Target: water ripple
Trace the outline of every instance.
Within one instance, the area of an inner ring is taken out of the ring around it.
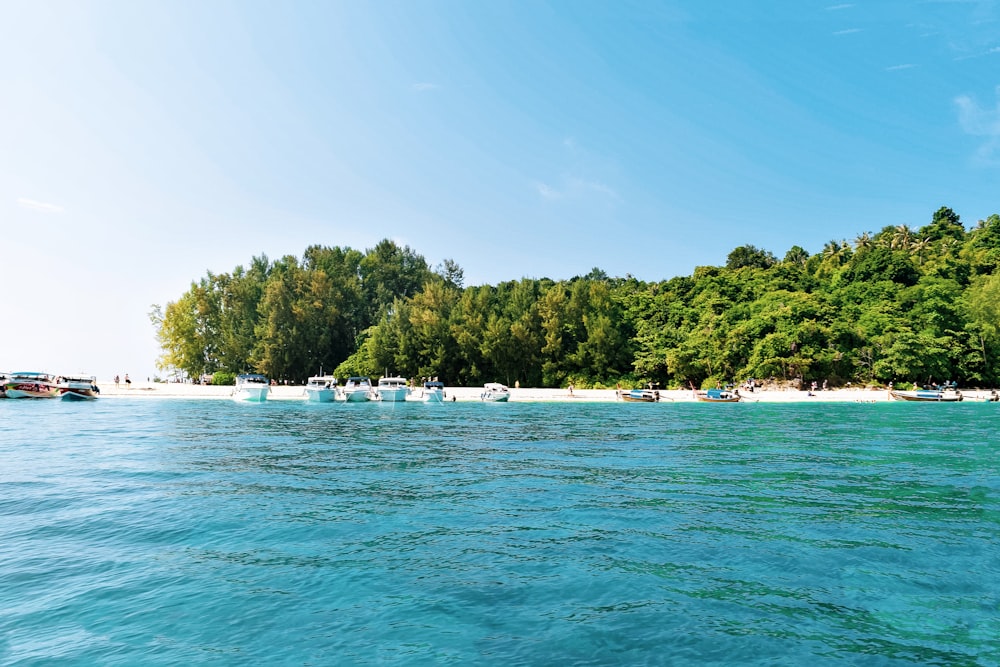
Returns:
[[[587,404],[324,406],[282,403],[246,406],[210,401],[119,400],[72,406],[54,402],[0,401],[0,662],[7,664],[274,664],[754,664],[999,665],[1000,659],[1000,481],[995,406],[830,405],[642,406]]]

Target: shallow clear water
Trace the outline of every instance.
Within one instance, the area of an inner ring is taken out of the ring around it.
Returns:
[[[350,405],[279,402],[251,405],[220,401],[106,399],[92,403],[0,400],[0,662],[7,664],[577,664],[730,664],[999,665],[1000,657],[1000,409],[994,404],[669,404],[563,403]]]

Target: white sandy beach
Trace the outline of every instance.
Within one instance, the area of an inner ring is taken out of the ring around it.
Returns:
[[[117,388],[112,380],[99,380],[101,396],[107,398],[229,399],[233,389],[229,386],[207,386],[184,383],[157,383],[133,382],[129,389],[122,381]],[[871,403],[891,400],[886,389],[856,389],[852,388],[813,392],[794,390],[758,390],[752,393],[741,391],[743,402],[769,402],[777,403],[800,402],[842,402]],[[568,401],[591,402],[614,402],[618,399],[615,389],[576,389],[571,393],[566,389],[530,388],[515,388],[510,388],[512,402],[549,402]],[[305,399],[304,386],[273,386],[267,400],[290,401],[301,401]],[[446,396],[458,402],[479,401],[482,387],[446,387]],[[674,402],[696,402],[691,390],[660,390],[662,405]],[[985,401],[990,394],[990,390],[962,389],[966,401]]]

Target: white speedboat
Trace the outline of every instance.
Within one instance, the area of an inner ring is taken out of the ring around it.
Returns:
[[[331,402],[335,400],[337,383],[337,379],[332,376],[313,376],[308,378],[304,393],[309,402]]]
[[[379,379],[377,387],[377,396],[379,401],[386,402],[400,402],[405,401],[409,393],[408,381],[404,378],[396,376],[392,377],[387,376]]]
[[[423,384],[421,397],[423,401],[433,403],[443,403],[446,396],[443,383],[435,380],[433,381],[425,381]]]
[[[361,402],[370,401],[373,397],[373,393],[370,378],[363,376],[349,377],[341,390],[344,397],[344,402]]]
[[[42,372],[16,372],[11,374],[4,386],[6,398],[55,398],[59,396],[59,392],[57,378],[50,374]]]
[[[263,375],[257,374],[241,374],[236,377],[235,387],[232,394],[232,398],[237,401],[256,402],[265,402],[270,389],[267,378]]]
[[[481,400],[485,402],[507,402],[510,398],[510,392],[507,386],[500,383],[485,383],[484,390],[481,395]]]
[[[63,376],[58,386],[59,391],[63,400],[94,400],[98,398],[100,394],[100,390],[96,383],[96,377],[92,376],[79,375],[77,376]]]

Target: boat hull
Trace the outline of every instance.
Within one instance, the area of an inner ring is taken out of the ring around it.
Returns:
[[[640,402],[647,403],[658,402],[660,398],[658,390],[619,390],[618,395],[619,399],[625,402]]]
[[[380,388],[378,391],[379,400],[383,402],[405,402],[409,391],[405,386],[400,388]]]
[[[57,386],[53,384],[39,382],[37,383],[8,383],[3,390],[7,398],[15,399],[24,398],[55,398],[59,396],[59,390]]]
[[[99,396],[97,393],[90,389],[63,388],[61,391],[61,399],[67,401],[77,401],[96,400]]]
[[[239,402],[266,402],[269,387],[264,387],[244,387],[236,390],[233,395],[233,400]]]
[[[725,390],[710,390],[708,391],[699,391],[695,392],[695,399],[700,402],[719,403],[735,403],[739,402],[743,399],[739,394]]]
[[[335,398],[335,390],[331,388],[318,388],[306,387],[306,397],[308,402],[318,402],[320,403],[333,402]]]
[[[371,398],[369,389],[353,389],[353,390],[344,390],[344,398],[345,402],[353,403],[368,402]]]
[[[500,383],[486,383],[480,397],[483,402],[507,402],[510,397],[510,393],[508,387]]]

